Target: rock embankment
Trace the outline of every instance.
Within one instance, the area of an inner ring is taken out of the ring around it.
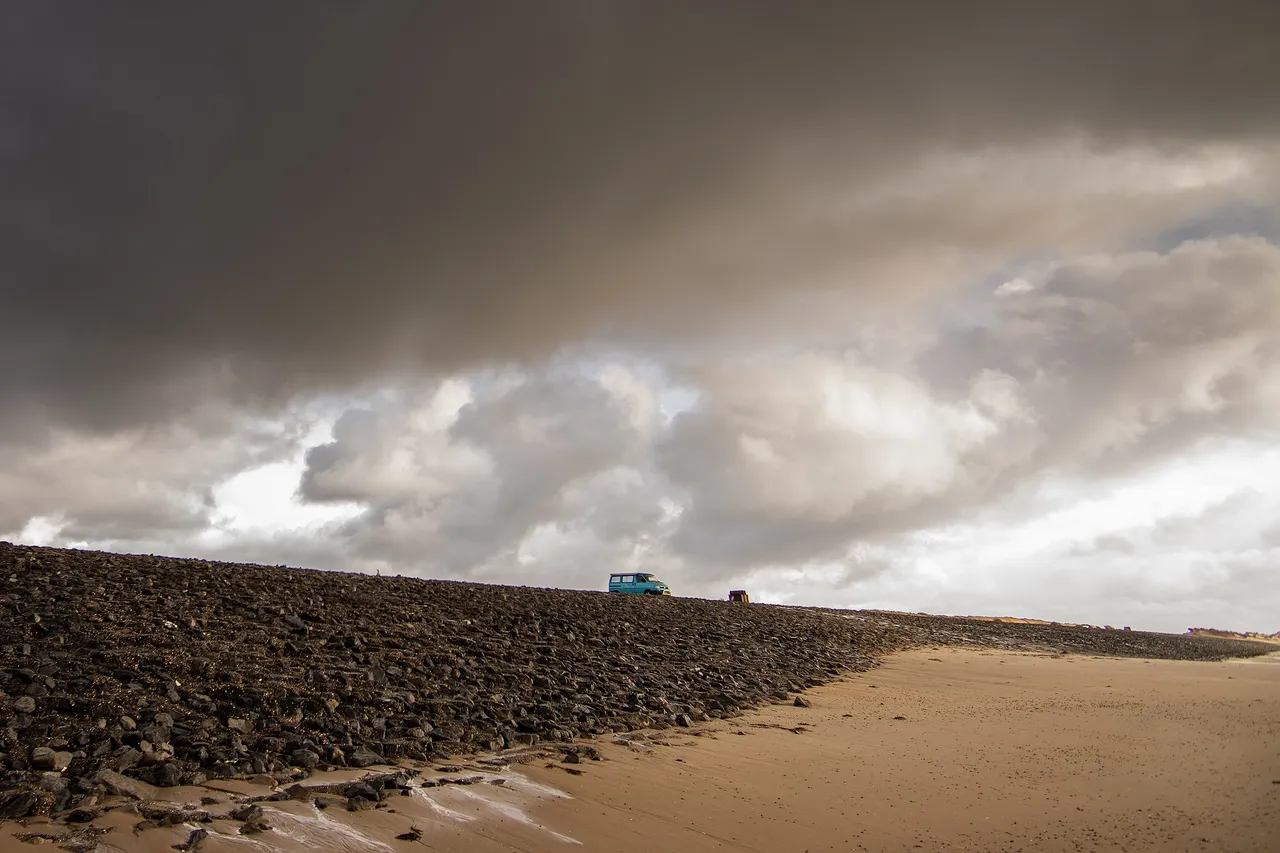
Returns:
[[[1280,643],[1280,631],[1268,634],[1257,632],[1241,632],[1209,628],[1194,627],[1187,630],[1187,634],[1201,636],[1235,639],[1254,640],[1263,642]]]
[[[1107,655],[1121,657],[1199,661],[1217,661],[1229,658],[1257,656],[1274,652],[1275,645],[1233,638],[1173,634],[1050,622],[1004,622],[968,617],[952,617],[879,611],[857,611],[858,615],[873,621],[880,626],[903,633],[916,645],[986,646],[1018,650]]]
[[[878,654],[925,643],[946,642],[1204,659],[1272,651],[1272,646],[1222,639],[1000,625],[939,618],[496,586],[17,546],[0,545],[0,819],[75,809],[80,801],[138,781],[164,787],[242,776],[297,778],[317,769],[428,760],[644,728],[690,725],[708,717],[730,716],[874,664]]]
[[[872,665],[874,655],[903,645],[891,627],[852,624],[811,611],[686,600],[417,580],[2,545],[0,557],[0,762],[24,790],[16,803],[0,791],[0,816],[12,817],[34,808],[64,809],[98,786],[104,770],[165,787],[221,778],[434,758],[648,727],[678,725],[726,715]],[[26,790],[33,779],[53,790]]]

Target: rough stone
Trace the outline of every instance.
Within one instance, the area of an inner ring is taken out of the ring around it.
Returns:
[[[353,767],[365,767],[383,762],[383,757],[365,746],[356,746],[346,757],[347,765]]]
[[[311,749],[299,748],[289,755],[289,762],[294,766],[309,770],[314,770],[320,762],[320,756]]]
[[[103,770],[98,773],[96,779],[110,794],[140,800],[148,798],[152,793],[144,783],[110,770]]]
[[[29,760],[29,766],[35,770],[50,771],[61,769],[56,767],[55,751],[46,747],[36,747],[31,750]]]
[[[182,784],[183,776],[181,768],[173,762],[165,761],[146,768],[140,775],[141,780],[158,787],[175,787]]]
[[[363,799],[376,802],[380,799],[378,792],[373,787],[366,783],[361,782],[348,786],[343,793],[349,799]]]
[[[230,817],[235,820],[243,822],[250,822],[262,818],[263,812],[261,806],[252,803],[238,807],[230,812]]]
[[[0,793],[0,819],[14,819],[26,817],[34,813],[41,803],[41,799],[36,793],[28,791]]]
[[[202,828],[198,828],[190,832],[185,843],[178,847],[187,853],[195,853],[203,842],[209,835],[208,831]]]
[[[300,784],[295,784],[288,787],[284,792],[286,798],[291,800],[306,801],[311,799],[312,793],[308,788]]]

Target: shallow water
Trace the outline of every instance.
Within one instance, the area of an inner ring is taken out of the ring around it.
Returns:
[[[281,838],[287,839],[307,849],[327,853],[392,853],[392,847],[310,805],[308,814],[298,815],[276,808],[264,808],[264,819],[273,829],[258,836],[233,835],[226,838],[237,844],[261,851],[270,851],[283,849],[279,842]]]
[[[572,844],[581,844],[578,840],[553,830],[533,820],[519,804],[469,788],[458,788],[446,792],[449,796],[480,802],[483,810],[487,810],[524,825],[547,833],[561,841]],[[569,796],[557,791],[556,796],[563,797]]]
[[[400,849],[392,839],[412,827],[422,831],[421,841],[430,848],[435,837],[464,835],[491,841],[515,833],[528,838],[531,833],[573,846],[581,843],[534,820],[528,812],[539,803],[572,798],[565,792],[509,770],[499,774],[484,772],[484,781],[469,786],[453,785],[411,789],[409,797],[392,797],[386,809],[349,812],[337,805],[321,810],[313,803],[289,802],[277,804],[262,803],[265,821],[273,828],[253,836],[238,835],[239,823],[219,822],[208,828],[211,834],[202,851],[251,851],[265,853],[393,853]],[[502,785],[489,783],[501,778]]]

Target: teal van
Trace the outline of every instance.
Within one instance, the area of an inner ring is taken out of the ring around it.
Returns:
[[[671,595],[669,587],[663,582],[650,573],[615,573],[610,575],[608,587],[609,592],[616,592],[649,595]]]

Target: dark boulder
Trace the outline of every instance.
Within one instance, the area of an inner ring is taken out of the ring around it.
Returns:
[[[42,803],[42,798],[34,792],[26,791],[19,791],[15,792],[0,793],[0,819],[14,819],[27,817],[35,813]]]
[[[170,761],[165,761],[146,768],[139,774],[139,778],[148,783],[158,787],[175,787],[181,785],[183,781],[183,770],[177,763]]]
[[[288,761],[294,766],[307,770],[314,770],[320,762],[320,756],[313,750],[306,748],[301,748],[293,751],[289,756]]]

